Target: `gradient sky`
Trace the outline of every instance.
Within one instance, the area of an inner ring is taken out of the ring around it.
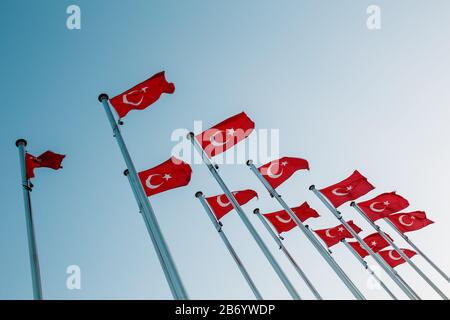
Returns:
[[[168,79],[176,84],[176,94],[164,96],[148,110],[129,113],[122,131],[138,170],[145,170],[168,159],[174,143],[169,137],[176,128],[191,129],[197,119],[207,127],[244,110],[261,129],[280,129],[280,154],[308,158],[312,171],[299,173],[278,189],[288,204],[295,206],[306,200],[323,216],[307,223],[317,229],[337,225],[336,220],[307,188],[311,184],[321,187],[337,182],[358,168],[377,188],[362,199],[395,190],[411,202],[408,211],[425,210],[436,223],[411,235],[414,242],[448,273],[450,266],[448,227],[450,223],[449,168],[450,43],[448,39],[450,3],[446,1],[324,1],[126,1],[32,1],[12,0],[0,2],[0,84],[2,95],[0,138],[2,178],[0,182],[0,299],[30,299],[32,295],[16,138],[27,138],[29,152],[36,155],[48,149],[67,155],[63,171],[38,170],[32,197],[45,299],[161,299],[172,298],[128,183],[122,173],[125,166],[97,96],[102,91],[114,96],[163,69]],[[151,202],[191,299],[252,299],[252,294],[193,193],[218,194],[220,189],[203,165],[194,165],[191,185],[152,197]],[[226,232],[266,300],[290,298],[234,211],[222,220]],[[220,172],[231,190],[253,188],[261,197],[243,207],[304,299],[313,297],[251,211],[258,206],[262,212],[280,210],[245,165],[223,165]],[[325,299],[353,299],[350,293],[297,229],[285,235],[285,244]],[[343,246],[335,246],[332,254],[369,299],[385,299],[387,294],[367,287],[367,273]],[[433,299],[439,296],[406,264],[396,269],[423,298]],[[366,7],[376,3],[382,8],[382,30],[370,32],[366,26]],[[66,7],[72,3],[81,6],[82,30],[66,29]],[[73,264],[81,266],[82,290],[66,289],[66,267]],[[449,295],[449,285],[420,257],[414,257],[415,262]],[[362,236],[374,231],[345,204],[340,211],[363,228]],[[381,276],[399,297],[405,297],[386,275]],[[406,244],[390,232],[403,248]]]

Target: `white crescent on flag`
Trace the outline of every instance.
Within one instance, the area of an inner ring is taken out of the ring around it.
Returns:
[[[388,254],[391,259],[397,261],[397,260],[401,260],[402,258],[399,254],[394,251],[396,250],[390,250]],[[393,253],[395,252],[398,256],[399,257],[394,257]]]
[[[330,229],[329,229],[325,231],[325,235],[330,238],[335,238],[335,236],[332,236],[330,233]]]
[[[331,191],[332,193],[333,194],[337,196],[345,196],[349,194],[351,189],[349,191],[348,188],[347,188],[336,188]],[[345,190],[345,192],[339,191],[341,190],[345,189],[344,190]]]
[[[216,200],[219,205],[219,206],[224,207],[226,207],[230,205],[230,204],[229,200],[228,202],[222,202],[221,197],[225,195],[220,195],[218,196],[217,196]]]
[[[146,186],[150,189],[155,189],[162,185],[164,182],[164,181],[159,184],[155,184],[157,185],[151,183],[151,179],[155,176],[159,176],[162,174],[152,174],[151,176],[150,174],[146,180]]]
[[[220,133],[224,132],[222,131],[218,131],[211,135],[210,139],[210,143],[215,147],[219,147],[225,145],[234,134],[234,129],[227,129],[228,132],[226,134],[227,137],[225,141],[224,142],[220,142],[216,141],[215,137]]]
[[[289,219],[284,219],[282,218],[278,215],[275,216],[275,217],[279,222],[287,224],[288,223],[292,221],[292,220],[289,216]]]
[[[406,215],[401,215],[399,218],[399,222],[404,226],[409,227],[413,225],[414,223],[412,219],[411,218],[411,223],[408,224],[403,221],[405,220],[403,220]]]
[[[272,171],[272,167],[277,163],[272,163],[267,169],[267,175],[272,179],[276,179],[280,177],[283,173],[283,169],[282,168],[278,174],[274,174]]]
[[[122,100],[124,104],[130,104],[128,105],[138,106],[143,102],[144,96],[142,93],[141,98],[138,102],[133,102],[128,100],[128,96],[131,95],[132,95],[137,92],[147,93],[146,92],[146,91],[148,88],[149,87],[144,87],[139,90],[134,90],[128,93],[123,95]]]
[[[380,213],[384,211],[386,208],[386,207],[385,205],[383,209],[379,209],[375,208],[375,205],[380,203],[378,202],[374,202],[369,206],[370,210],[372,210],[374,212]]]

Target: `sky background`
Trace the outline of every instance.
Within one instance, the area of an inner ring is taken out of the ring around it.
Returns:
[[[27,138],[29,152],[36,155],[48,149],[66,154],[63,171],[37,170],[32,197],[44,295],[48,299],[168,299],[172,298],[126,177],[121,173],[126,168],[97,95],[105,91],[112,97],[163,69],[176,87],[174,95],[166,95],[146,111],[133,111],[126,117],[122,132],[138,170],[145,170],[167,160],[175,143],[169,138],[175,128],[192,129],[195,120],[202,120],[206,128],[244,110],[255,122],[258,129],[280,129],[280,155],[307,158],[312,171],[298,173],[277,190],[289,205],[296,206],[306,200],[323,216],[307,223],[317,229],[337,225],[337,221],[308,189],[310,183],[322,188],[345,178],[358,168],[377,188],[362,199],[395,190],[412,203],[406,211],[425,210],[435,224],[409,235],[447,274],[450,268],[448,228],[450,224],[449,169],[450,43],[448,39],[450,2],[444,0],[426,1],[296,1],[101,1],[15,1],[0,1],[0,85],[2,96],[0,142],[2,177],[0,183],[0,299],[31,299],[32,293],[16,138]],[[222,193],[204,165],[193,165],[192,182],[186,187],[166,192],[150,198],[159,222],[191,299],[253,299],[251,292],[193,193],[201,189],[206,195]],[[290,297],[234,211],[223,219],[224,229],[265,299],[289,299]],[[263,213],[280,209],[245,165],[223,165],[220,172],[231,190],[253,188],[261,197],[243,208],[304,299],[313,297],[251,211],[258,206]],[[297,228],[285,235],[285,244],[325,299],[350,299],[354,298]],[[343,246],[333,247],[333,256],[369,299],[389,298],[383,291],[368,288],[366,272]],[[408,265],[396,269],[424,299],[440,298]],[[381,7],[381,30],[371,31],[366,28],[366,8],[373,3]],[[66,8],[73,3],[81,6],[81,30],[66,29]],[[449,285],[419,256],[412,258],[443,291],[450,295]],[[66,267],[77,264],[81,269],[81,290],[66,289]],[[345,204],[341,211],[346,219],[353,219],[363,230],[362,237],[374,231]],[[381,276],[398,297],[405,297],[386,275]],[[379,223],[403,247],[408,247],[383,223]]]

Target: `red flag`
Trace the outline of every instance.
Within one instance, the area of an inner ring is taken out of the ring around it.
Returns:
[[[425,212],[421,211],[414,211],[416,212],[405,213],[401,213],[393,215],[386,217],[403,233],[414,231],[421,229],[435,222],[428,219]]]
[[[51,151],[47,151],[36,157],[28,153],[25,154],[26,172],[27,179],[33,178],[35,176],[34,173],[35,168],[45,167],[57,170],[63,167],[60,165],[65,157],[65,155],[55,153]]]
[[[294,228],[296,224],[290,217],[288,213],[284,209],[279,211],[265,214],[263,214],[275,228],[278,233],[286,232]],[[291,208],[297,217],[303,222],[309,218],[316,218],[320,216],[317,211],[310,207],[308,203],[304,202],[303,204],[295,208]]]
[[[338,225],[338,226],[326,229],[316,230],[315,231],[318,236],[325,242],[328,247],[331,247],[340,242],[342,239],[347,238],[353,238],[353,237],[349,231],[343,226],[345,225]],[[353,230],[357,233],[361,232],[362,230],[350,220],[350,221],[347,222]]]
[[[120,118],[125,117],[128,112],[132,110],[143,110],[158,100],[163,93],[171,94],[175,91],[175,87],[173,83],[168,83],[165,77],[165,72],[163,71],[154,75],[150,78],[128,90],[109,100],[111,104],[115,109]]]
[[[173,157],[155,167],[138,173],[141,182],[148,197],[165,191],[187,185],[190,181],[192,171],[190,166],[184,162],[174,157]]]
[[[340,182],[320,190],[321,193],[337,208],[341,205],[346,202],[355,200],[360,197],[366,194],[370,191],[374,189],[374,186],[369,183],[366,177],[362,176],[356,169],[351,176]]]
[[[373,221],[389,216],[391,214],[407,208],[409,204],[407,200],[401,196],[396,194],[396,192],[391,192],[389,193],[384,193],[379,195],[373,199],[358,203],[358,207]]]
[[[285,157],[272,161],[258,168],[259,172],[263,175],[268,182],[274,189],[281,185],[285,181],[295,173],[296,171],[304,169],[309,170],[309,165],[307,161],[303,159],[299,158],[289,157]]]
[[[242,112],[227,119],[196,136],[197,140],[208,156],[212,157],[225,151],[234,146],[234,145],[248,137],[253,130],[255,126],[254,122],[247,116],[245,112]]]
[[[393,268],[405,262],[405,260],[393,249],[391,250],[384,250],[377,253]],[[408,258],[412,258],[416,253],[417,252],[407,249],[400,249]]]
[[[374,233],[364,238],[363,241],[373,250],[371,251],[377,252],[389,246],[389,244],[381,235],[377,233]],[[362,247],[358,242],[349,242],[349,243],[359,254],[362,258],[366,257],[369,253],[364,249]],[[388,234],[387,236],[392,240],[392,239]]]
[[[217,219],[220,219],[234,208],[225,194],[221,194],[219,195],[213,196],[205,198]],[[233,192],[233,194],[239,205],[244,205],[252,199],[259,196],[257,194],[254,190],[246,189],[248,190],[244,190]]]

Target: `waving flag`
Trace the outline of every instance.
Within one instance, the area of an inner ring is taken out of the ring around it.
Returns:
[[[234,208],[225,194],[217,195],[205,198],[217,219],[220,219]],[[254,190],[246,189],[248,190],[244,190],[232,192],[239,205],[244,205],[252,199],[259,196],[257,194]]]
[[[393,250],[384,250],[377,253],[393,268],[405,262],[405,261],[396,251],[392,249]],[[408,258],[412,258],[416,253],[417,252],[407,249],[400,249]]]
[[[419,230],[435,222],[428,219],[425,212],[421,211],[414,211],[416,212],[405,213],[401,213],[393,215],[386,217],[403,233]]]
[[[258,168],[259,172],[263,175],[268,182],[274,189],[278,187],[290,177],[298,170],[309,170],[309,165],[307,161],[303,159],[299,158],[291,157],[285,157],[272,161]]]
[[[370,200],[358,203],[358,207],[373,221],[386,217],[393,213],[400,211],[410,206],[407,200],[401,196],[396,194],[396,192],[390,192],[381,194]]]
[[[225,120],[209,129],[196,136],[197,140],[207,155],[210,157],[220,154],[232,147],[249,136],[253,130],[255,126],[254,122],[247,116],[245,112],[242,112]]]
[[[158,166],[138,173],[139,177],[147,196],[151,196],[168,190],[184,186],[190,182],[192,170],[190,166],[184,162],[174,157],[172,157]]]
[[[373,190],[374,186],[369,183],[366,177],[362,176],[356,169],[351,176],[340,182],[320,190],[319,191],[337,208],[341,205],[346,202],[355,200]]]
[[[326,229],[316,230],[315,231],[318,236],[325,242],[328,247],[331,247],[340,242],[342,239],[347,238],[353,238],[353,237],[349,231],[343,226],[345,225],[338,225],[338,226]],[[347,222],[353,230],[357,233],[361,232],[363,230],[358,227],[358,226],[354,224],[352,220],[351,220]]]
[[[64,155],[55,153],[51,151],[47,151],[36,157],[28,153],[25,154],[26,169],[26,173],[27,179],[34,178],[34,169],[42,167],[50,168],[56,170],[62,168],[61,164],[66,155]]]
[[[377,252],[389,246],[389,244],[381,235],[377,233],[374,233],[366,237],[362,240],[373,250],[371,251]],[[349,242],[349,243],[358,253],[362,258],[366,257],[369,253],[364,249],[362,247],[358,242]],[[392,240],[392,239],[388,234],[387,236]]]
[[[290,217],[288,213],[284,210],[280,210],[280,211],[264,214],[263,215],[275,228],[279,234],[283,232],[286,232],[294,228],[296,224]],[[297,207],[291,209],[299,219],[303,222],[310,218],[316,218],[320,216],[317,211],[310,207],[308,203],[304,202],[303,204]]]
[[[110,100],[111,105],[113,106],[120,118],[125,117],[130,110],[143,110],[158,100],[163,93],[171,94],[175,91],[175,87],[173,83],[168,83],[165,77],[165,72],[163,71],[154,75],[150,78],[128,90],[116,96]]]

